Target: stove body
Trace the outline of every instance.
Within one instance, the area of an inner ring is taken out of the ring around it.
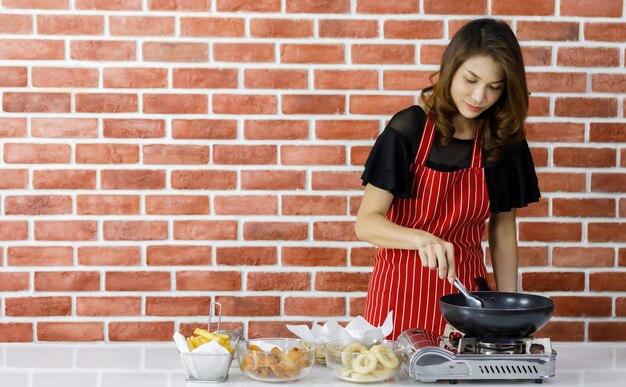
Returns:
[[[452,383],[463,380],[523,379],[532,380],[536,383],[542,383],[544,379],[555,375],[556,353],[551,347],[550,340],[546,338],[496,339],[481,339],[469,337],[458,337],[453,334],[436,337],[432,332],[418,329],[411,329],[402,333],[397,339],[405,346],[404,355],[406,359],[405,363],[410,377],[421,382],[434,382],[440,380],[448,380]]]

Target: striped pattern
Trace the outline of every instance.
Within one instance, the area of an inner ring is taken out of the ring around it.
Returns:
[[[479,131],[474,142],[471,167],[453,172],[438,172],[425,166],[434,139],[435,131],[432,115],[428,116],[415,160],[410,169],[414,177],[412,198],[395,198],[387,215],[388,219],[399,225],[424,230],[454,245],[457,276],[471,290],[476,290],[475,278],[487,278],[486,268],[484,264],[481,243],[485,222],[489,216],[489,200],[485,183]],[[393,340],[406,329],[419,328],[431,330],[437,334],[443,334],[445,323],[438,306],[439,298],[454,291],[449,282],[438,278],[437,271],[422,267],[417,250],[390,249],[378,249],[366,303],[366,319],[374,325],[381,325],[389,311],[394,310],[394,329],[391,335]]]

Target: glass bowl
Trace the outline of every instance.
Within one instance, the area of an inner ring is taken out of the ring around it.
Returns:
[[[255,380],[267,382],[284,382],[297,380],[307,375],[313,367],[316,345],[299,339],[285,338],[263,338],[242,341],[238,343],[236,350],[240,368],[243,374]]]
[[[330,342],[324,345],[327,366],[335,376],[342,380],[359,383],[380,382],[394,377],[399,373],[402,364],[404,347],[396,341],[371,339],[344,339]]]

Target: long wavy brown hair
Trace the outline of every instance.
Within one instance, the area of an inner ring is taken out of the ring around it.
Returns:
[[[505,22],[492,19],[478,19],[465,24],[452,38],[444,53],[439,71],[431,75],[431,86],[423,89],[421,96],[429,110],[434,113],[435,124],[440,134],[439,141],[444,145],[449,144],[455,131],[452,121],[453,116],[459,113],[453,101],[450,91],[453,77],[461,65],[467,60],[476,56],[488,56],[501,66],[505,74],[505,89],[496,103],[476,118],[479,130],[483,133],[482,147],[489,161],[497,161],[506,146],[522,141],[524,137],[524,122],[527,116],[529,100],[529,95],[526,82],[525,69],[519,44],[512,30]]]

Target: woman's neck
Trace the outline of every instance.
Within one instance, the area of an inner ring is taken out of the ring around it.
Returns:
[[[452,119],[452,123],[454,127],[455,131],[453,137],[459,139],[473,139],[475,135],[475,120],[466,118],[460,114],[456,114]]]

